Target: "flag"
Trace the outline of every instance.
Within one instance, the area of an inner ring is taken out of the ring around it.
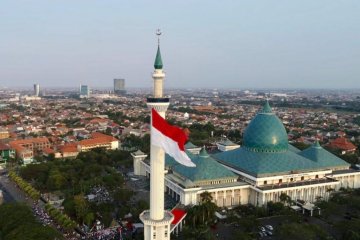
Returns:
[[[152,116],[151,139],[151,144],[152,144],[161,148],[169,155],[174,158],[178,162],[189,167],[194,167],[196,166],[187,155],[185,152],[185,148],[184,146],[188,138],[185,132],[181,128],[174,126],[170,125],[165,119],[160,116],[158,112],[154,109],[152,109]]]

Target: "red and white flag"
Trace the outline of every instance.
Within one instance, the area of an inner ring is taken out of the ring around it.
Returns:
[[[152,117],[151,140],[151,144],[152,144],[161,148],[169,155],[174,158],[178,162],[189,167],[194,167],[196,166],[186,154],[184,146],[188,138],[185,132],[181,128],[174,126],[170,125],[165,119],[160,116],[158,112],[154,109],[152,109]]]

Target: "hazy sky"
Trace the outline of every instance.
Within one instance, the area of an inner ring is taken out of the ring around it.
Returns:
[[[170,1],[70,0],[0,0],[0,86],[30,86],[36,82],[45,87],[76,87],[81,83],[96,87],[112,87],[113,78],[126,78],[126,87],[151,87],[152,81],[151,75],[157,46],[155,31],[159,26],[163,32],[161,46],[164,68],[167,74],[165,86],[169,88],[179,87],[242,88],[360,88],[360,0],[269,0],[227,1],[193,0]]]

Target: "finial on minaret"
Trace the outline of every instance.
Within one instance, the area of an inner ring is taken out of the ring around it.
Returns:
[[[154,66],[155,69],[162,69],[163,67],[163,66],[160,50],[160,36],[162,33],[160,29],[157,29],[156,34],[158,37],[158,47],[156,56]]]
[[[156,34],[158,37],[158,47],[160,44],[160,36],[162,33],[160,29],[158,29],[156,30]]]

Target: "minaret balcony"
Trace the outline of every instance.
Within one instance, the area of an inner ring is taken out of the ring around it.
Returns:
[[[170,98],[166,97],[159,98],[149,97],[147,99],[147,103],[168,103],[170,102]]]

